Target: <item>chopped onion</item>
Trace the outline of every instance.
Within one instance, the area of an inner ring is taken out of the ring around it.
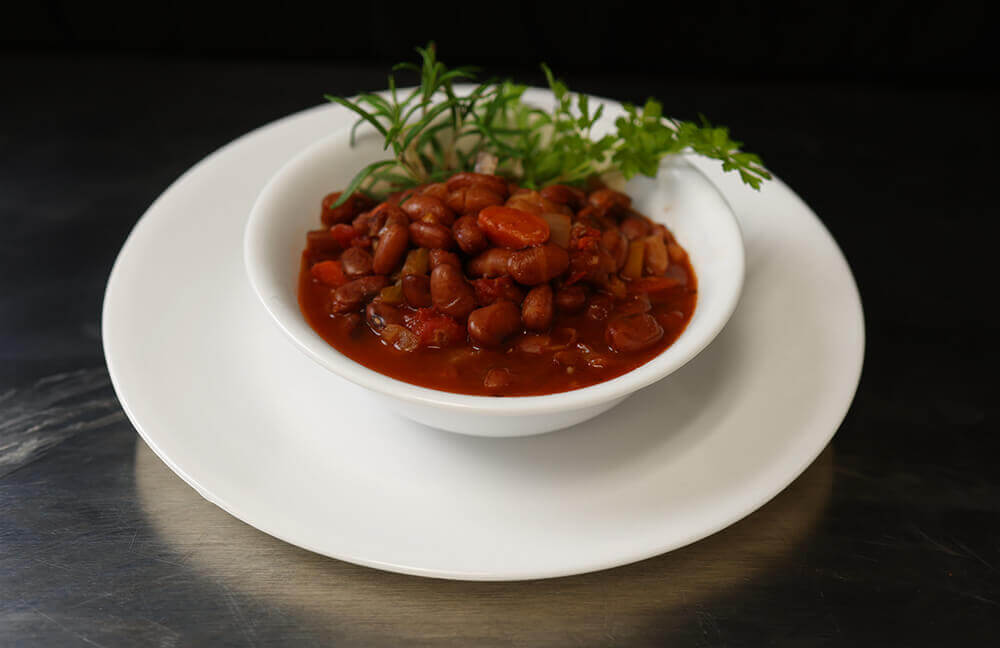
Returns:
[[[401,283],[397,282],[396,284],[383,288],[380,292],[380,297],[383,302],[393,305],[403,303],[403,295]]]
[[[385,326],[381,332],[381,337],[392,346],[398,350],[406,352],[414,351],[419,345],[419,341],[416,335],[403,326],[391,324]]]
[[[669,257],[667,248],[661,235],[656,234],[646,237],[644,266],[647,274],[656,276],[663,275],[666,271],[669,265]]]
[[[426,275],[429,270],[429,250],[426,248],[418,248],[409,251],[403,266],[401,273],[403,276],[411,274],[420,275]]]
[[[626,262],[621,273],[622,275],[631,279],[638,279],[642,276],[645,251],[645,241],[641,239],[637,239],[630,242]]]

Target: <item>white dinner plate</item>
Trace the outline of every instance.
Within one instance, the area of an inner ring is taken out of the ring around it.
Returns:
[[[103,342],[111,378],[126,413],[154,453],[205,498],[262,531],[317,553],[381,569],[444,578],[508,580],[562,576],[621,565],[684,546],[731,524],[763,505],[799,475],[827,445],[846,413],[859,380],[865,343],[861,304],[850,270],[831,236],[805,204],[778,179],[754,193],[707,161],[691,159],[722,190],[741,222],[748,256],[743,298],[727,327],[711,346],[678,372],[638,393],[613,410],[576,427],[537,437],[496,439],[461,436],[424,427],[384,411],[367,391],[330,373],[299,353],[271,322],[248,286],[241,257],[244,225],[258,192],[283,163],[312,142],[351,122],[351,114],[339,107],[322,106],[282,119],[234,141],[189,170],[156,200],[129,235],[109,279],[103,311]]]

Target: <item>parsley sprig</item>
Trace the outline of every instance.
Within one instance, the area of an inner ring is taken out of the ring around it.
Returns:
[[[369,123],[383,138],[385,151],[391,150],[393,157],[370,164],[357,173],[341,196],[341,203],[357,190],[374,193],[380,188],[400,189],[445,179],[457,171],[472,170],[481,153],[489,153],[498,159],[496,171],[531,189],[558,183],[581,185],[592,177],[617,170],[626,180],[638,174],[655,177],[663,157],[688,151],[722,162],[723,170],[738,172],[743,182],[756,189],[770,176],[757,155],[741,151],[742,143],[731,139],[727,128],[712,125],[702,116],[700,122],[680,121],[664,116],[661,103],[650,98],[641,108],[625,103],[625,115],[615,119],[616,131],[594,139],[592,131],[603,113],[603,104],[592,110],[587,95],[573,93],[542,63],[542,67],[556,102],[550,112],[521,102],[525,86],[491,78],[474,86],[471,92],[459,96],[454,90],[455,81],[475,81],[478,70],[470,66],[450,69],[436,58],[435,44],[416,48],[421,62],[396,64],[388,77],[388,96],[366,93],[353,99],[325,96],[359,115],[351,131],[351,146],[355,144],[358,127]],[[403,95],[397,88],[394,73],[403,69],[419,74],[420,84]]]

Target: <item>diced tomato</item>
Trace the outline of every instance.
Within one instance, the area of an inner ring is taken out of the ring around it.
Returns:
[[[404,316],[405,325],[417,336],[421,346],[438,347],[445,347],[465,341],[465,330],[455,319],[438,311],[434,308],[422,308]]]
[[[570,233],[570,250],[591,251],[596,250],[602,235],[601,231],[595,228],[587,226],[581,222],[577,222],[572,227]]]
[[[477,305],[484,306],[492,304],[502,298],[507,299],[518,303],[523,295],[520,290],[509,276],[503,274],[502,276],[491,278],[481,278],[472,281],[476,296]]]
[[[347,278],[339,261],[327,260],[315,264],[310,268],[311,275],[321,282],[332,287],[339,287],[347,282]]]
[[[311,252],[323,254],[334,253],[342,248],[338,241],[333,237],[328,229],[324,228],[307,232],[307,249]]]
[[[321,212],[321,221],[328,226],[351,221],[356,215],[369,208],[374,202],[362,193],[355,193],[348,197],[345,202],[336,207],[332,206],[341,198],[342,192],[333,192],[323,198]]]
[[[514,208],[494,205],[487,207],[480,211],[477,220],[477,224],[494,244],[514,249],[519,249],[544,243],[549,237],[550,231],[547,222],[539,216],[533,213]]]
[[[330,227],[330,235],[344,248],[349,247],[353,239],[357,236],[357,232],[351,225],[343,224],[338,224]]]

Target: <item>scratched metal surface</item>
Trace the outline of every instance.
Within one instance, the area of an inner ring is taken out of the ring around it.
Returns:
[[[313,104],[321,91],[347,92],[381,85],[381,70],[300,65],[7,58],[0,63],[7,93],[0,107],[0,510],[0,646],[433,645],[982,645],[994,641],[1000,612],[1000,475],[997,469],[997,407],[985,369],[995,361],[995,326],[973,298],[981,290],[968,280],[989,256],[988,239],[962,235],[990,214],[988,164],[997,143],[986,134],[966,144],[962,157],[931,162],[915,138],[927,114],[961,112],[969,123],[985,123],[996,113],[996,92],[813,85],[680,83],[650,78],[582,78],[577,84],[584,90],[630,100],[652,93],[669,98],[683,117],[701,109],[755,145],[774,169],[817,209],[840,242],[858,277],[868,317],[869,351],[859,396],[833,443],[798,481],[766,507],[720,534],[670,554],[614,570],[564,579],[518,583],[470,583],[435,581],[379,572],[316,556],[256,532],[199,498],[140,442],[114,398],[100,353],[100,298],[113,258],[136,218],[170,181],[208,152],[261,123]],[[887,133],[872,115],[892,115],[896,128]]]

